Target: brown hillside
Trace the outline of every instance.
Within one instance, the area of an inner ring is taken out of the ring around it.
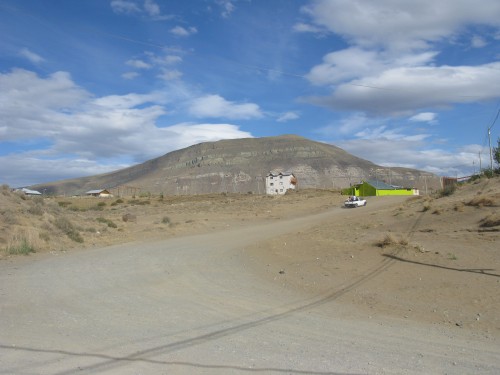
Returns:
[[[91,190],[104,188],[111,189],[116,196],[146,194],[185,195],[219,193],[225,192],[236,193],[264,193],[264,177],[271,171],[291,171],[297,176],[300,188],[320,188],[337,189],[346,187],[363,179],[377,179],[407,187],[416,187],[422,190],[431,191],[440,188],[438,177],[429,173],[410,169],[381,167],[361,158],[356,157],[337,147],[292,135],[274,137],[239,139],[203,143],[169,153],[161,157],[121,170],[105,174],[32,186],[35,189],[56,195],[79,195]]]

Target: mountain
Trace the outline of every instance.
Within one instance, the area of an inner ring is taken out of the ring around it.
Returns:
[[[335,146],[310,140],[293,134],[273,137],[236,139],[202,143],[172,152],[137,165],[110,173],[30,186],[31,188],[51,194],[80,195],[90,190],[107,188],[116,195],[153,194],[200,194],[230,192],[239,193],[265,193],[265,176],[270,172],[293,172],[297,178],[299,188],[339,189],[367,179],[376,179],[395,185],[418,188],[423,191],[438,189],[440,185],[439,177],[430,173],[413,169],[381,167],[369,161],[354,156]]]

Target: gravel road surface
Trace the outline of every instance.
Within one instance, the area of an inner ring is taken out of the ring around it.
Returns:
[[[364,208],[349,210],[338,208],[305,217],[234,228],[208,234],[175,238],[166,241],[137,243],[82,251],[21,257],[0,262],[0,374],[271,374],[500,374],[500,348],[497,340],[486,340],[469,332],[375,316],[370,319],[358,319],[337,299],[364,283],[376,283],[378,275],[391,265],[390,260],[382,260],[361,278],[349,280],[344,285],[333,285],[329,293],[310,297],[280,288],[259,277],[246,266],[245,246],[289,232],[303,230],[325,220],[336,220],[348,215],[366,214],[389,203],[381,198]]]

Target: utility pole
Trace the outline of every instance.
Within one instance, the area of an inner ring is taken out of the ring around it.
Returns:
[[[490,161],[490,171],[493,172],[493,156],[491,144],[491,130],[499,116],[500,112],[500,108],[497,112],[496,116],[491,126],[489,127],[488,128],[488,139],[489,143]]]

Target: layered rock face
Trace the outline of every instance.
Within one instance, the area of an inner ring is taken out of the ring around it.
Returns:
[[[382,167],[363,159],[358,158],[335,146],[309,140],[305,138],[291,135],[273,137],[240,139],[203,143],[169,153],[165,155],[131,167],[111,173],[35,186],[53,194],[78,195],[92,189],[106,188],[111,190],[115,195],[158,194],[172,195],[177,194],[240,193],[265,194],[265,176],[270,172],[293,172],[298,180],[298,188],[340,189],[363,180],[376,179],[395,185],[418,188],[423,192],[440,188],[440,178],[430,173],[411,169]]]

